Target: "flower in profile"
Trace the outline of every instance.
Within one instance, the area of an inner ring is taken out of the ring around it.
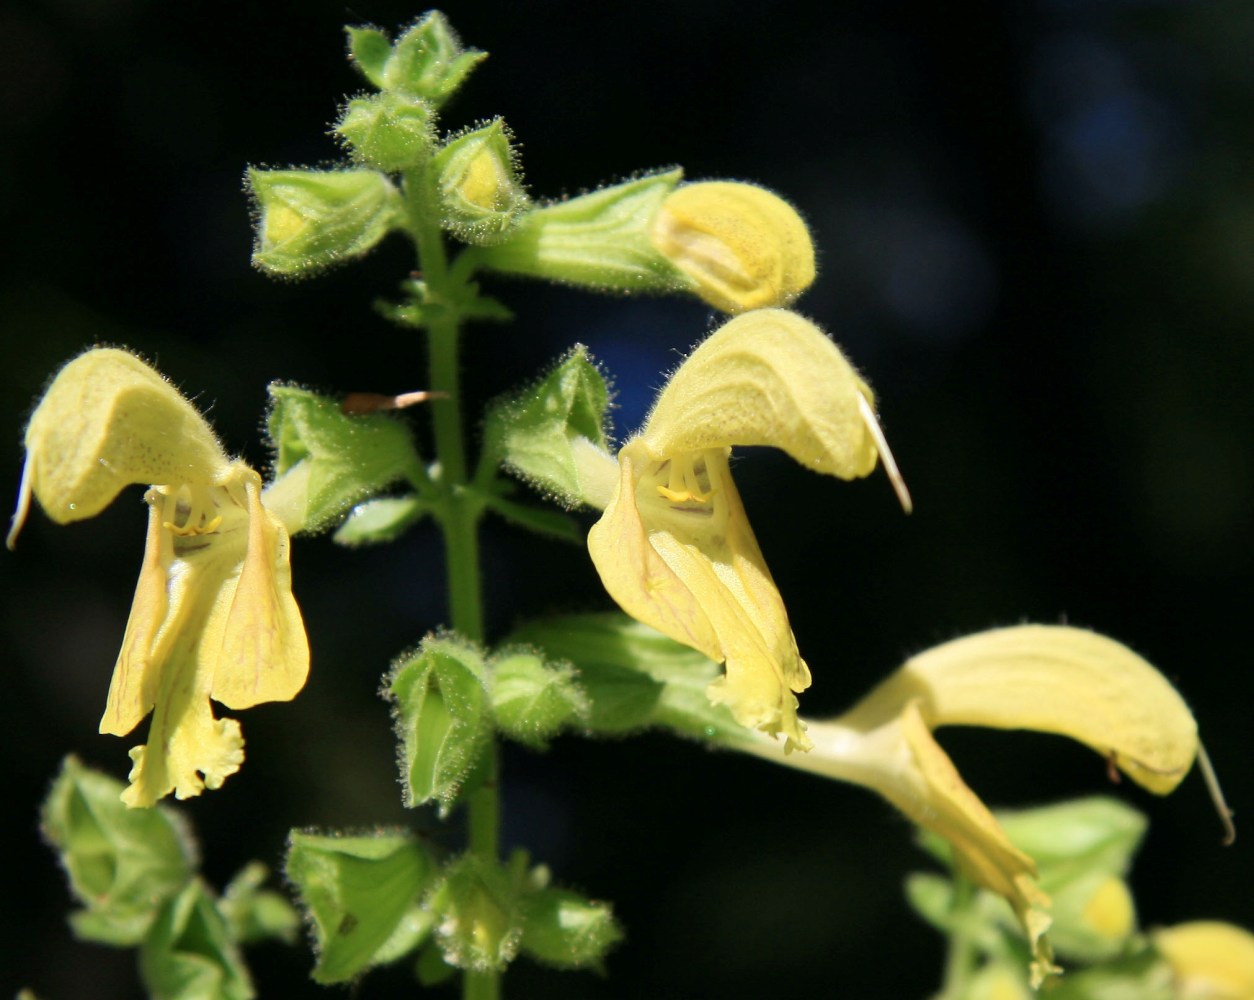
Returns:
[[[1171,792],[1188,772],[1199,749],[1195,720],[1177,692],[1157,670],[1122,644],[1081,628],[1027,625],[983,632],[945,643],[911,658],[853,708],[835,720],[806,723],[815,748],[808,754],[787,759],[791,766],[862,785],[878,792],[917,824],[950,842],[956,867],[973,882],[1006,898],[1015,912],[1032,946],[1034,986],[1054,969],[1045,933],[1051,924],[1049,897],[1037,885],[1035,862],[1012,843],[999,823],[966,783],[931,733],[943,725],[972,725],[1003,729],[1023,729],[1066,735],[1096,750],[1114,767],[1157,795]],[[763,739],[737,747],[770,759],[781,760],[776,749]],[[1105,924],[1120,924],[1118,905]]]
[[[682,184],[682,171],[674,168],[535,207],[520,215],[502,240],[476,249],[473,260],[489,269],[607,291],[693,294],[720,311],[737,314],[754,309],[789,305],[814,282],[815,250],[805,221],[791,205],[765,188],[743,182],[709,181]]]
[[[99,731],[121,736],[131,732],[151,710],[153,716],[146,746],[132,748],[133,767],[123,799],[129,806],[149,806],[172,791],[181,799],[221,785],[243,762],[243,741],[238,721],[214,718],[210,698],[234,709],[294,698],[307,679],[309,652],[300,612],[291,593],[288,527],[263,503],[261,477],[242,462],[228,459],[203,416],[158,373],[125,350],[96,348],[69,362],[53,380],[30,420],[25,440],[27,454],[18,506],[8,540],[11,549],[34,496],[52,519],[63,524],[97,515],[129,484],[152,484],[144,496],[150,512],[143,564]]]
[[[726,665],[724,675],[707,689],[711,702],[727,705],[738,723],[784,738],[787,751],[811,746],[796,715],[796,694],[810,685],[810,674],[797,649],[782,600],[763,559],[730,473],[729,460],[732,445],[767,445],[780,448],[809,469],[846,479],[868,475],[881,454],[899,484],[874,413],[872,394],[832,341],[810,322],[791,312],[771,309],[747,313],[728,322],[691,353],[661,392],[642,431],[621,448],[616,461],[589,445],[582,457],[590,501],[605,511],[588,535],[589,552],[609,594],[632,617]]]

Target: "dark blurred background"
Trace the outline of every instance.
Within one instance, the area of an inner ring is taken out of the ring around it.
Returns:
[[[836,713],[908,654],[967,631],[1027,620],[1087,625],[1127,642],[1170,675],[1190,702],[1241,823],[1251,799],[1251,502],[1254,496],[1254,7],[1250,3],[1050,0],[964,4],[839,3],[820,15],[795,3],[452,3],[445,8],[466,42],[492,53],[444,118],[450,129],[500,113],[516,132],[534,195],[572,193],[652,167],[682,163],[690,178],[756,179],[786,196],[807,215],[821,256],[819,281],[797,306],[831,332],[876,388],[886,429],[917,505],[903,518],[881,473],[851,486],[811,475],[771,452],[744,456],[737,479],[815,679],[802,711]],[[260,428],[267,381],[287,378],[327,391],[404,391],[424,386],[421,344],[371,311],[413,265],[406,244],[391,240],[366,260],[306,283],[275,283],[252,270],[244,166],[330,165],[338,156],[326,129],[344,95],[364,88],[342,55],[344,22],[398,28],[423,11],[400,3],[159,4],[148,0],[39,0],[0,8],[0,217],[9,251],[0,278],[0,426],[8,428],[0,496],[16,496],[22,424],[46,377],[90,343],[127,344],[151,359],[208,410],[227,447],[265,465]],[[629,934],[601,978],[515,966],[512,997],[923,997],[938,987],[944,944],[905,908],[902,876],[927,865],[906,822],[870,794],[657,735],[620,743],[561,739],[547,755],[505,750],[506,839],[552,865],[558,878],[615,903]],[[46,999],[137,996],[133,956],[73,941],[63,878],[37,831],[37,804],[66,752],[124,778],[132,742],[95,735],[140,558],[145,523],[137,489],[96,520],[60,529],[35,512],[15,554],[3,554],[4,782],[0,992],[28,984]],[[400,806],[387,708],[374,694],[388,662],[444,620],[440,540],[423,526],[389,548],[345,552],[323,537],[296,541],[295,584],[315,651],[312,680],[297,701],[243,714],[250,760],[221,790],[182,805],[202,836],[206,875],[219,886],[251,856],[277,865],[289,827],[438,826]],[[1250,839],[1227,850],[1197,775],[1167,800],[1108,784],[1101,759],[1057,738],[952,730],[942,736],[971,784],[993,805],[1024,805],[1110,790],[1153,817],[1133,883],[1146,925],[1210,916],[1254,925]],[[619,431],[632,431],[667,369],[714,321],[699,302],[615,299],[503,280],[490,287],[520,318],[470,332],[470,413],[581,340],[617,375]],[[583,550],[547,545],[495,523],[486,529],[490,629],[496,638],[527,614],[609,607]],[[306,980],[309,952],[268,946],[251,954],[261,996],[326,996]],[[413,995],[404,969],[372,973],[355,996]]]

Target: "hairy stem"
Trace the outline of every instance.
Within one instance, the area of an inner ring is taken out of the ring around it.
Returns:
[[[444,536],[451,627],[463,637],[480,643],[484,638],[482,583],[480,569],[478,525],[483,503],[467,487],[467,463],[461,395],[459,356],[459,319],[451,297],[450,275],[439,219],[435,212],[437,201],[432,178],[423,167],[405,175],[405,189],[411,227],[430,301],[438,304],[442,298],[449,306],[428,324],[429,390],[445,394],[432,401],[435,448],[444,500],[440,522]],[[489,774],[468,800],[469,852],[486,862],[495,863],[499,856],[500,807],[498,785],[498,755],[494,744],[489,750]],[[467,970],[463,980],[463,1000],[498,1000],[501,994],[498,972]]]

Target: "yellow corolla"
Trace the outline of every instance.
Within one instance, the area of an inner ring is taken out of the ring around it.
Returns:
[[[1081,628],[1027,625],[979,633],[946,643],[911,658],[850,711],[831,721],[807,723],[814,747],[811,753],[788,759],[792,766],[875,789],[917,824],[944,837],[952,846],[956,865],[972,881],[1003,896],[1012,905],[1032,945],[1034,986],[1054,967],[1044,935],[1050,924],[1048,896],[1037,886],[1034,861],[1014,846],[931,734],[943,725],[972,725],[1004,729],[1024,729],[1066,735],[1090,747],[1148,790],[1163,795],[1174,789],[1191,768],[1199,747],[1195,721],[1180,696],[1156,669],[1120,643]],[[777,750],[764,740],[739,747],[765,757],[780,759]]]
[[[788,305],[810,286],[815,277],[815,254],[809,231],[797,211],[782,198],[758,186],[739,182],[711,181],[681,185],[664,199],[652,223],[650,237],[656,249],[674,265],[701,299],[718,309],[733,314],[760,307]]]
[[[1176,995],[1181,1000],[1248,1000],[1254,996],[1254,935],[1235,925],[1217,921],[1196,921],[1152,932],[1152,939],[1157,950],[1164,955],[1172,970]]]
[[[712,702],[727,705],[740,724],[785,737],[786,750],[811,746],[796,716],[796,694],[810,685],[810,671],[799,655],[781,598],[762,557],[730,473],[729,458],[732,445],[769,445],[782,449],[809,469],[847,479],[868,475],[880,454],[891,463],[874,414],[872,394],[831,340],[809,321],[782,309],[748,312],[728,322],[697,348],[674,374],[657,400],[643,430],[619,451],[617,463],[602,453],[600,470],[584,455],[590,498],[605,510],[588,535],[589,552],[608,592],[629,615],[725,665],[725,675],[708,688]]]
[[[18,507],[8,541],[11,548],[34,496],[53,520],[63,524],[97,515],[129,484],[153,484],[144,496],[150,512],[143,564],[100,731],[125,736],[153,711],[147,744],[131,750],[133,766],[123,799],[131,806],[149,806],[171,791],[182,799],[219,786],[243,762],[243,738],[236,720],[214,718],[210,698],[234,709],[293,698],[305,682],[310,657],[302,620],[291,591],[288,529],[263,502],[261,478],[245,464],[227,457],[201,414],[158,373],[131,354],[117,349],[93,349],[68,363],[52,382],[29,422],[25,439],[27,455]]]

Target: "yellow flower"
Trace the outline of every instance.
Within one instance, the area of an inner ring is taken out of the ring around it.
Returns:
[[[956,865],[970,880],[1004,897],[1013,907],[1032,945],[1034,986],[1053,968],[1045,933],[1050,923],[1048,896],[1037,886],[1035,863],[1011,843],[997,821],[969,787],[931,733],[942,725],[974,725],[1003,729],[1025,729],[1066,735],[1089,746],[1150,791],[1163,795],[1173,790],[1189,770],[1199,749],[1195,722],[1183,700],[1159,672],[1121,644],[1092,632],[1070,627],[1029,625],[977,633],[915,655],[851,710],[833,721],[807,723],[815,747],[810,754],[789,759],[792,766],[866,786],[881,794],[915,822],[945,838],[952,846]],[[777,760],[777,751],[763,740],[741,748]]]
[[[143,564],[100,731],[125,736],[153,711],[147,745],[131,749],[133,766],[123,799],[129,806],[149,806],[171,791],[182,799],[219,786],[243,762],[243,738],[236,720],[214,718],[210,698],[234,709],[293,698],[306,681],[309,653],[301,616],[291,592],[288,529],[263,503],[261,477],[244,463],[228,459],[201,414],[158,373],[124,350],[94,348],[67,364],[52,382],[29,422],[25,439],[27,455],[18,506],[8,541],[10,548],[27,514],[32,493],[53,520],[63,524],[97,515],[129,484],[153,484],[144,496],[150,512]]]
[[[1195,921],[1156,931],[1152,935],[1153,943],[1172,968],[1176,995],[1181,1000],[1248,1000],[1254,996],[1254,935],[1239,927],[1218,921]]]
[[[688,279],[695,294],[711,305],[730,314],[762,307],[788,305],[810,285],[816,276],[813,243],[803,219],[787,202],[763,188],[739,182],[701,182],[681,186],[665,198],[651,225],[652,244]]]
[[[588,533],[589,552],[608,592],[630,616],[726,665],[725,675],[707,689],[711,702],[727,705],[740,724],[784,737],[787,751],[811,745],[796,717],[796,695],[810,684],[810,674],[797,649],[781,598],[762,557],[730,473],[729,456],[732,445],[769,445],[782,449],[809,469],[846,479],[868,475],[879,454],[891,462],[873,412],[871,392],[835,346],[818,328],[799,316],[783,310],[758,310],[731,320],[696,349],[661,392],[643,430],[620,450],[617,463],[589,445],[581,457],[581,479],[604,514]]]

